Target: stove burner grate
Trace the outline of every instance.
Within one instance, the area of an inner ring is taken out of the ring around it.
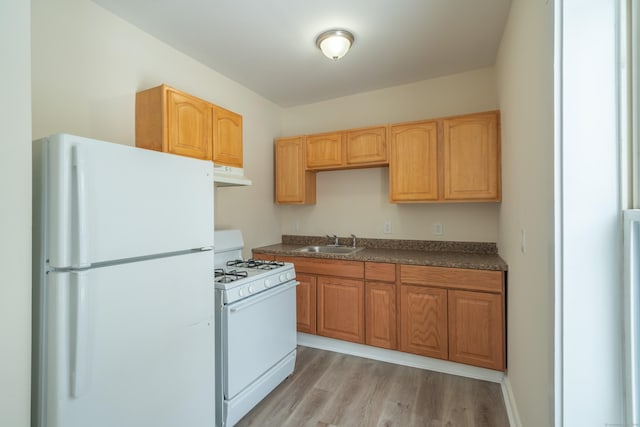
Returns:
[[[244,271],[234,270],[225,271],[225,270],[221,268],[216,268],[218,269],[214,269],[214,276],[217,282],[223,283],[227,283],[244,278],[248,277],[248,272]]]
[[[271,270],[282,267],[283,267],[285,262],[254,259],[250,259],[246,260],[237,260],[227,261],[227,266],[240,267],[245,268],[267,270]]]

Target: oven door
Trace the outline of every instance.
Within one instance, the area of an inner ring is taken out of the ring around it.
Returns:
[[[224,398],[230,400],[295,349],[297,344],[296,325],[296,297],[295,288],[298,283],[294,280],[251,297],[223,307],[223,331],[222,335],[224,356],[223,376]]]

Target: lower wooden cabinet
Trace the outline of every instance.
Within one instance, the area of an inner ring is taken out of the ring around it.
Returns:
[[[258,253],[252,253],[252,257],[253,259],[270,261],[276,260],[274,255]]]
[[[390,349],[397,349],[397,318],[396,275],[396,263],[365,262],[365,344]]]
[[[364,343],[364,281],[333,277],[317,276],[317,334],[323,336],[359,343]]]
[[[371,262],[347,261],[306,257],[275,256],[275,259],[294,263],[299,284],[296,293],[297,329],[301,332],[390,349],[497,370],[506,369],[504,296],[505,292],[504,273],[500,271],[480,270]],[[254,254],[255,258],[274,259],[271,254]]]
[[[312,334],[316,334],[316,308],[317,304],[316,295],[316,286],[317,278],[313,275],[296,273],[296,279],[299,283],[296,289],[296,303],[297,331]]]
[[[479,292],[475,292],[456,290],[448,290],[449,332],[449,360],[499,370],[504,369],[504,339],[503,300],[502,295]]]
[[[390,349],[396,349],[397,345],[396,332],[397,328],[396,317],[396,289],[395,284],[376,282],[365,282],[365,344]]]
[[[447,289],[408,285],[402,285],[400,292],[401,303],[400,316],[400,350],[425,356],[443,359],[448,359],[447,312]]]
[[[400,265],[401,284],[400,319],[400,350],[409,352],[497,370],[505,370],[504,272],[496,271],[408,265]]]

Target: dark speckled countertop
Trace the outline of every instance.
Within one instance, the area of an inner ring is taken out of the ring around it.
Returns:
[[[310,245],[327,245],[327,237],[283,235],[281,243],[255,248],[252,252],[257,253],[293,256],[393,263],[488,270],[507,271],[508,267],[506,263],[497,253],[497,247],[495,243],[405,240],[357,238],[357,246],[362,249],[352,254],[345,255],[339,254],[311,253],[297,252],[300,248]],[[351,246],[351,238],[341,238],[338,243]]]

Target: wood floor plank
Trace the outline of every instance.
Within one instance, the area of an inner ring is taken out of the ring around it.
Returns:
[[[509,427],[508,418],[499,384],[366,359],[358,357],[299,346],[295,372],[238,423],[238,427],[412,427]]]

